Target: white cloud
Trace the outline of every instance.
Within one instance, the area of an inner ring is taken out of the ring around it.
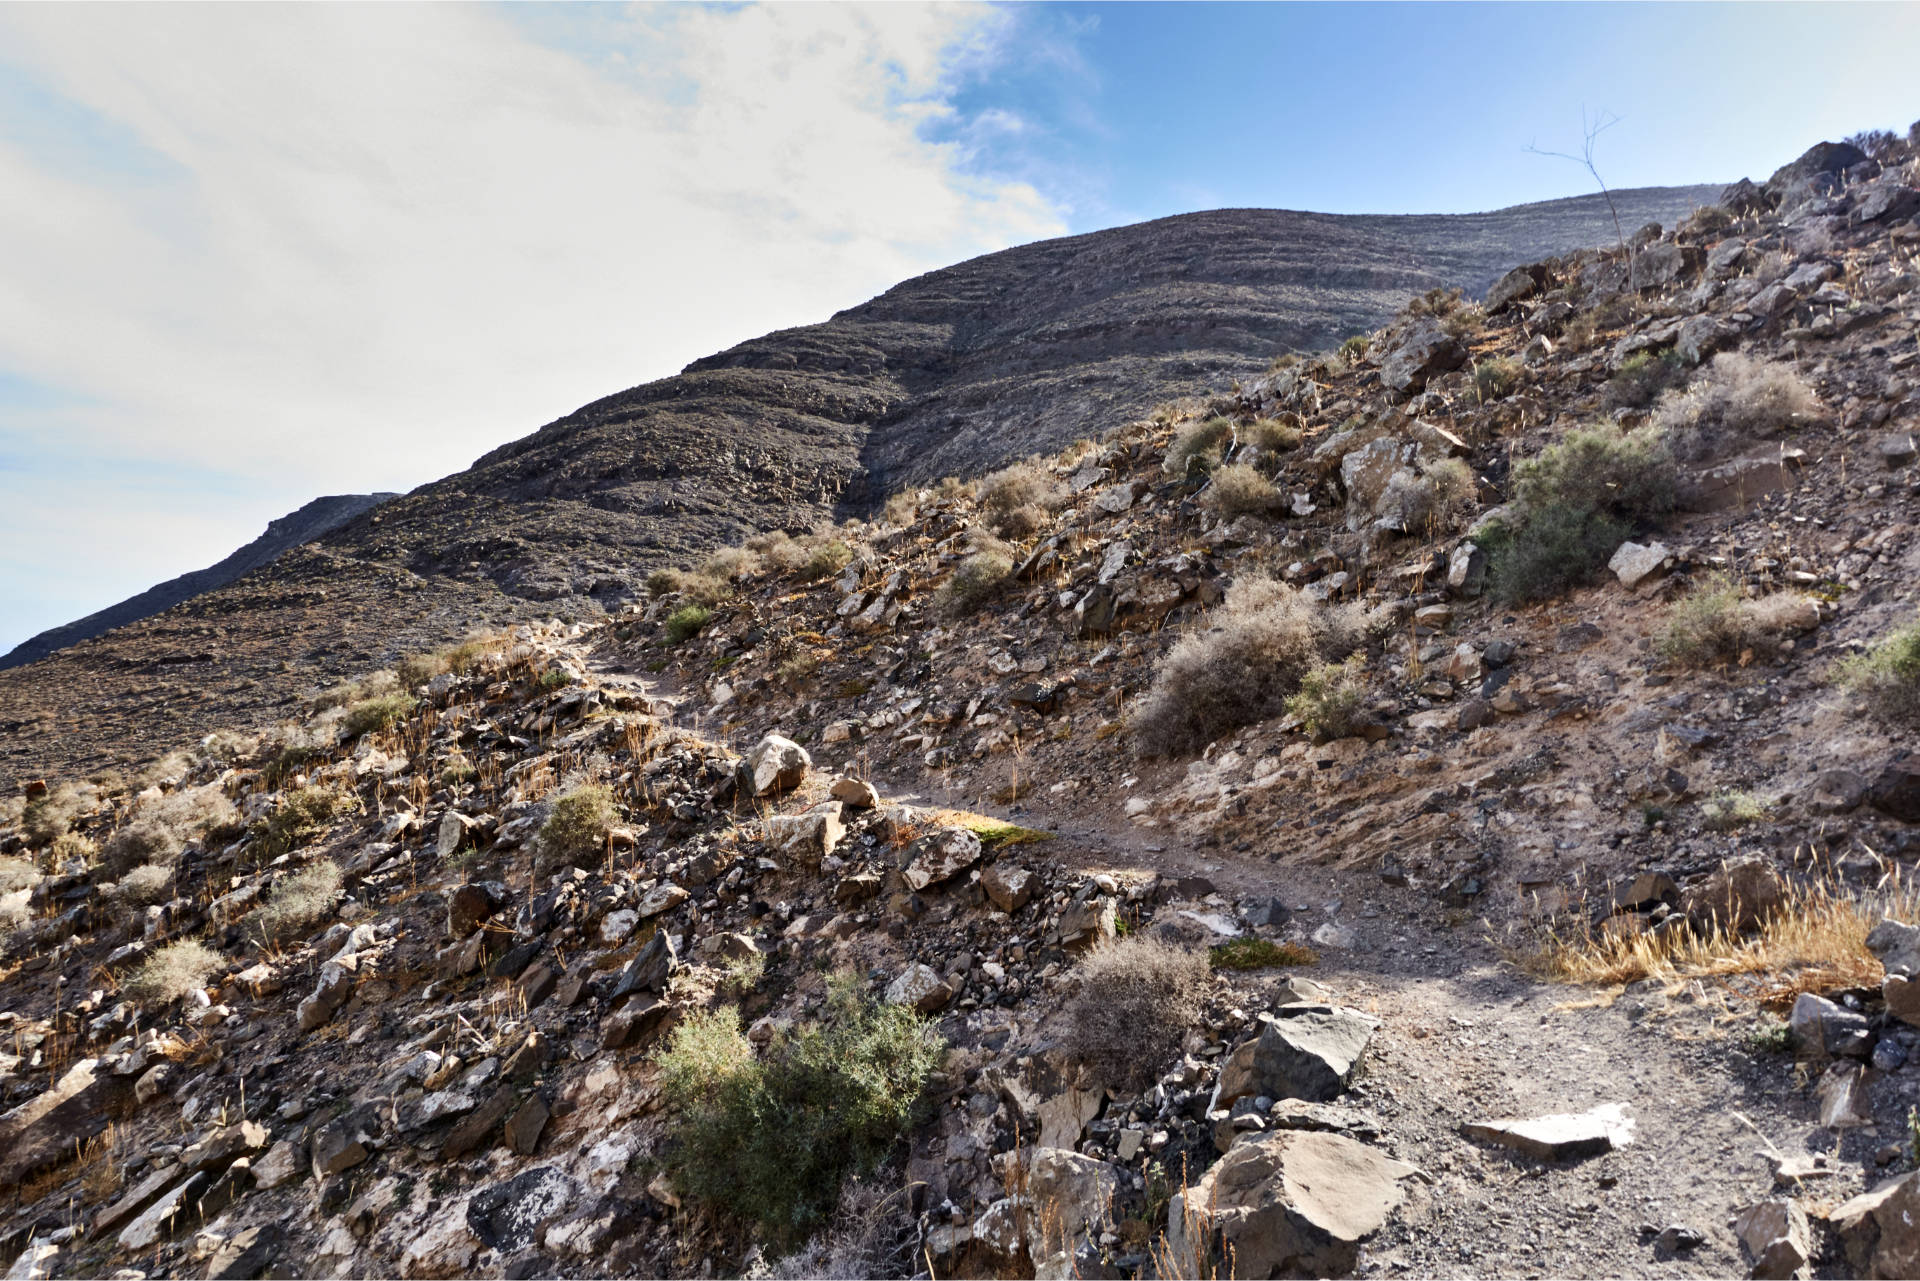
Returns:
[[[96,606],[206,559],[254,535],[266,518],[321,492],[412,487],[583,403],[772,328],[817,320],[922,270],[1063,230],[1058,214],[1028,185],[969,177],[959,148],[925,141],[923,126],[946,117],[954,67],[979,63],[1012,21],[1002,11],[925,5],[500,9],[399,6],[10,6],[0,9],[0,77],[30,82],[95,119],[84,149],[49,124],[13,106],[0,136],[0,371],[78,399],[54,412],[0,402],[0,449],[29,470],[0,470],[0,487],[33,482],[33,505],[1,503],[0,537],[32,554],[1,561],[0,647],[66,615],[10,559],[100,585]],[[143,543],[123,566],[95,559],[132,528],[121,480],[76,474],[55,459],[150,456],[182,469],[177,503],[149,502]],[[196,465],[250,478],[250,488],[208,496],[187,476]]]

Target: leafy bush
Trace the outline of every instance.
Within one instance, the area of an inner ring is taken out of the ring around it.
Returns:
[[[1524,367],[1516,360],[1503,356],[1494,356],[1481,361],[1474,368],[1474,382],[1477,393],[1483,402],[1507,396],[1519,386],[1524,376]]]
[[[669,615],[664,624],[665,636],[670,643],[677,645],[683,643],[702,630],[712,618],[711,609],[696,603],[690,603],[679,608]]]
[[[876,1003],[842,981],[832,985],[824,1019],[775,1038],[763,1058],[755,1056],[732,1007],[692,1015],[676,1027],[660,1059],[662,1095],[668,1107],[671,1142],[660,1154],[668,1176],[681,1195],[730,1215],[756,1221],[779,1238],[791,1240],[831,1217],[846,1177],[871,1171],[894,1149],[919,1115],[926,1080],[938,1062],[943,1047],[932,1026],[905,1007]]]
[[[952,613],[967,613],[977,609],[993,596],[1012,575],[1014,564],[1009,551],[996,544],[974,552],[960,561],[938,593],[940,604]]]
[[[1063,1044],[1071,1056],[1093,1068],[1096,1079],[1110,1089],[1131,1091],[1146,1088],[1170,1058],[1177,1057],[1186,1031],[1198,1016],[1211,979],[1208,954],[1156,938],[1135,934],[1091,953],[1080,966],[1081,988],[1065,1005]]]
[[[1912,724],[1920,721],[1920,622],[1893,631],[1866,652],[1843,661],[1836,670],[1836,677],[1842,685],[1864,696],[1870,713],[1883,721]]]
[[[611,790],[602,784],[583,784],[566,792],[554,801],[550,812],[539,833],[543,852],[552,859],[568,864],[599,857],[604,851],[608,832],[620,819]]]
[[[1287,713],[1298,718],[1307,733],[1317,738],[1336,739],[1352,735],[1361,725],[1361,712],[1369,692],[1362,669],[1352,658],[1343,663],[1319,663],[1301,674],[1298,691],[1284,702]]]
[[[1225,450],[1235,438],[1234,424],[1222,415],[1189,426],[1177,433],[1169,445],[1163,461],[1163,470],[1167,475],[1180,478],[1207,474],[1217,466]]]
[[[321,858],[274,882],[265,899],[252,918],[253,931],[265,941],[271,942],[301,934],[330,913],[342,896],[342,875],[340,867],[330,859]]]
[[[1234,463],[1215,469],[1200,499],[1203,506],[1229,520],[1247,514],[1270,515],[1279,510],[1283,502],[1282,492],[1255,468],[1244,463]]]
[[[368,733],[388,730],[408,716],[418,704],[417,698],[403,691],[355,702],[348,708],[342,730],[347,738],[355,738]]]
[[[1767,437],[1812,418],[1821,409],[1817,397],[1791,366],[1735,353],[1716,355],[1702,377],[1683,391],[1669,392],[1656,409],[1652,422],[1665,434],[1671,451],[1681,458],[1700,458],[1741,446],[1753,439]]]
[[[1343,658],[1362,640],[1361,614],[1351,605],[1322,606],[1284,584],[1262,577],[1247,577],[1234,582],[1213,628],[1188,632],[1160,662],[1150,689],[1134,708],[1129,723],[1140,750],[1149,755],[1166,755],[1199,749],[1231,729],[1280,715],[1304,673],[1321,660]]]
[[[1485,311],[1479,304],[1462,303],[1448,310],[1440,321],[1442,330],[1450,336],[1463,342],[1471,340],[1484,329],[1486,321]]]
[[[199,940],[181,940],[166,945],[149,956],[123,984],[124,991],[138,1003],[150,1005],[166,1005],[205,987],[209,979],[228,964],[228,959]]]
[[[1685,363],[1676,350],[1669,348],[1657,353],[1643,351],[1630,356],[1609,382],[1603,396],[1603,404],[1609,409],[1631,408],[1642,409],[1651,405],[1664,393],[1684,380],[1687,372]]]
[[[1674,464],[1658,433],[1647,429],[1623,434],[1605,426],[1578,430],[1514,469],[1515,516],[1510,524],[1485,538],[1494,595],[1508,603],[1541,599],[1590,580],[1628,535],[1672,511],[1674,499]]]
[[[1371,343],[1370,334],[1356,334],[1345,339],[1338,349],[1339,354],[1351,364],[1363,358]]]
[[[1704,578],[1672,607],[1660,645],[1661,654],[1671,661],[1692,666],[1735,661],[1748,654],[1772,655],[1790,630],[1799,630],[1808,611],[1805,603],[1790,594],[1779,594],[1746,601],[1737,582],[1722,573]]]

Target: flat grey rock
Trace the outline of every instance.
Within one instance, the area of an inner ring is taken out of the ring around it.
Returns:
[[[1624,1104],[1608,1103],[1582,1113],[1556,1114],[1536,1118],[1469,1123],[1463,1127],[1463,1134],[1471,1139],[1494,1143],[1543,1160],[1582,1158],[1600,1155],[1631,1143],[1635,1121],[1626,1115]]]

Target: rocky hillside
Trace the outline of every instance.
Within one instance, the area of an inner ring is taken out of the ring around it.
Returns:
[[[1166,401],[1258,375],[1277,352],[1322,349],[1382,322],[1411,295],[1442,284],[1477,292],[1515,262],[1613,239],[1613,221],[1598,196],[1466,216],[1348,217],[1252,210],[1195,214],[1012,249],[914,279],[823,324],[770,335],[694,364],[681,374],[600,400],[480,459],[472,468],[397,499],[223,590],[190,583],[191,603],[84,646],[68,628],[28,644],[68,645],[48,664],[0,677],[0,782],[54,770],[97,769],[128,753],[274,709],[260,691],[289,692],[286,663],[310,685],[507,617],[596,617],[636,599],[648,572],[755,533],[869,514],[902,484],[981,471],[1104,429]],[[1616,192],[1624,217],[1671,221],[1714,196],[1714,187]],[[111,627],[183,599],[171,583],[112,611]]]
[[[1906,142],[1879,139],[1876,156],[1832,145],[1620,250],[1553,255],[1501,274],[1480,304],[1436,289],[1337,353],[1287,361],[1220,394],[1112,424],[1050,457],[904,490],[863,523],[755,538],[675,573],[605,620],[524,624],[364,671],[271,730],[211,733],[125,777],[34,782],[0,816],[7,936],[1,1234],[23,1275],[794,1276],[1911,1275],[1920,1061],[1920,898],[1904,882],[1920,817],[1920,629],[1914,619],[1920,171]]]
[[[117,604],[32,637],[0,657],[0,670],[33,662],[79,642],[155,615],[183,602],[219,588],[275,560],[290,549],[315,540],[396,495],[381,493],[366,495],[338,495],[320,497],[271,522],[261,536],[211,566],[172,578]]]

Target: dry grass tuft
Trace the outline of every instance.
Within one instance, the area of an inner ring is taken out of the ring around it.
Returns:
[[[1051,514],[1065,502],[1066,489],[1044,463],[1036,459],[1029,459],[1012,465],[984,478],[979,486],[979,504],[987,526],[1003,538],[1024,539],[1044,528]]]
[[[1666,392],[1653,414],[1654,427],[1664,434],[1673,453],[1682,459],[1699,459],[1721,454],[1811,420],[1821,409],[1814,392],[1790,365],[1735,353],[1724,353],[1715,357],[1702,376],[1684,390]]]
[[[1280,490],[1254,467],[1243,463],[1234,463],[1219,467],[1212,472],[1209,484],[1199,499],[1202,505],[1223,518],[1230,519],[1245,515],[1271,516],[1281,509],[1284,497]]]
[[[1745,936],[1718,923],[1706,928],[1682,925],[1639,932],[1611,931],[1586,925],[1569,932],[1550,932],[1528,949],[1507,951],[1508,959],[1530,974],[1553,981],[1586,985],[1623,985],[1647,980],[1677,982],[1693,979],[1750,976],[1752,981],[1731,986],[1753,1001],[1770,1006],[1790,1004],[1799,994],[1862,986],[1878,987],[1884,975],[1881,964],[1865,947],[1866,934],[1884,916],[1908,921],[1920,919],[1920,895],[1897,881],[1872,895],[1858,896],[1835,881],[1823,880],[1808,886],[1790,888],[1783,905]]]
[[[1746,601],[1737,582],[1722,573],[1707,576],[1673,606],[1658,648],[1666,659],[1692,667],[1724,662],[1744,662],[1778,653],[1787,637],[1818,620],[1810,603],[1795,594],[1783,593]]]

